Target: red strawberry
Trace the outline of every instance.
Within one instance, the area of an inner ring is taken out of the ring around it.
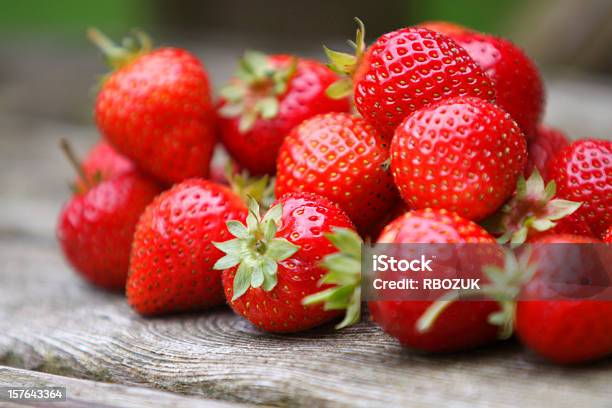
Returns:
[[[299,123],[317,114],[331,112],[348,112],[351,107],[347,98],[338,100],[330,98],[324,93],[328,86],[338,79],[338,75],[319,62],[287,55],[267,55],[256,52],[247,52],[241,60],[236,77],[231,80],[230,85],[223,89],[219,112],[219,121],[222,141],[232,157],[252,174],[274,173],[277,154],[285,136]]]
[[[528,158],[524,173],[525,177],[529,177],[532,173],[534,169],[537,169],[546,181],[547,177],[546,165],[549,159],[553,157],[556,153],[564,147],[569,144],[569,140],[565,134],[559,130],[544,126],[539,126],[533,138],[528,143]]]
[[[142,48],[135,51],[117,47],[95,30],[89,33],[93,41],[101,46],[115,71],[106,77],[97,96],[95,111],[95,119],[98,127],[107,140],[123,154],[130,158],[141,168],[162,181],[170,183],[180,181],[189,177],[207,176],[215,141],[214,111],[211,103],[208,76],[202,64],[196,57],[184,50],[175,48],[162,48],[152,51],[149,41],[141,36]]]
[[[136,166],[130,160],[116,152],[106,141],[99,141],[90,151],[81,164],[82,169],[87,179],[85,181],[80,178],[77,181],[77,189],[84,190],[88,181],[98,181],[110,179],[120,175],[136,171]]]
[[[144,209],[160,191],[159,187],[149,179],[132,170],[111,177],[109,171],[113,164],[113,160],[101,160],[97,169],[93,161],[89,162],[87,174],[100,174],[96,180],[86,177],[82,167],[77,162],[66,144],[65,148],[81,174],[81,183],[75,195],[66,203],[61,212],[57,229],[57,235],[64,254],[74,268],[93,284],[109,289],[123,289],[128,271],[130,249],[136,224]],[[120,170],[119,166],[113,170]]]
[[[549,360],[559,363],[579,363],[604,357],[612,353],[612,302],[603,300],[581,299],[564,300],[550,299],[546,292],[551,288],[543,279],[551,265],[547,262],[539,264],[533,279],[524,287],[522,297],[529,300],[522,300],[518,302],[516,310],[515,327],[519,339],[527,346]],[[586,244],[596,244],[597,240],[568,235],[546,236],[537,242],[551,244],[557,243]],[[535,248],[532,257],[542,255],[543,248]]]
[[[513,193],[518,177],[522,173],[526,157],[526,143],[523,134],[508,114],[496,106],[477,98],[458,97],[450,99],[421,109],[404,121],[397,129],[391,145],[391,167],[397,187],[410,208],[445,208],[473,220],[480,220],[496,211]]]
[[[275,191],[278,198],[289,192],[307,191],[322,195],[337,203],[348,215],[360,231],[367,231],[375,222],[389,211],[396,201],[397,193],[387,162],[389,156],[388,145],[374,128],[364,120],[346,113],[330,113],[313,117],[294,129],[284,142],[279,153]]]
[[[508,40],[490,35],[467,31],[461,31],[454,27],[447,27],[440,26],[433,28],[452,39],[467,51],[469,55],[489,76],[493,81],[496,93],[496,104],[508,112],[519,125],[528,139],[535,135],[537,126],[543,113],[544,101],[544,93],[543,84],[538,69],[530,58],[519,48]]]
[[[612,226],[610,226],[606,232],[603,237],[603,241],[607,243],[612,243]]]
[[[232,219],[243,220],[246,215],[246,207],[238,196],[225,187],[203,179],[188,179],[158,196],[146,209],[137,225],[131,254],[130,269],[126,290],[128,301],[133,308],[142,315],[156,315],[173,312],[196,310],[220,304],[224,301],[220,273],[212,268],[214,264],[223,254],[213,246],[212,242],[226,239],[230,236],[224,226],[225,221]]]
[[[612,221],[612,141],[591,139],[576,141],[562,149],[548,163],[548,175],[550,179],[556,182],[558,197],[582,203],[581,207],[572,215],[577,222],[585,222],[596,236],[602,236]]]
[[[363,24],[359,21],[360,27],[357,33],[356,56],[326,50],[331,62],[332,69],[351,76],[354,84],[354,95],[356,107],[363,117],[379,130],[383,135],[390,138],[402,120],[417,110],[450,97],[461,96],[477,96],[487,100],[494,100],[495,93],[491,79],[483,71],[470,57],[466,51],[449,38],[438,33],[424,28],[414,27],[397,30],[383,35],[365,51]],[[333,85],[328,91],[331,96],[343,96],[352,89],[350,79],[345,79]]]
[[[459,301],[451,303],[425,331],[421,326],[424,314],[432,305],[433,301],[369,301],[369,306],[373,320],[388,333],[399,340],[404,346],[434,352],[446,352],[471,348],[494,341],[497,337],[499,328],[487,321],[490,315],[498,311],[499,307],[494,301]],[[443,209],[439,210],[426,209],[417,211],[409,211],[386,226],[377,242],[383,243],[495,243],[494,238],[478,225],[456,214]]]
[[[336,251],[325,235],[335,227],[353,228],[350,220],[338,206],[325,198],[311,193],[293,193],[281,197],[262,218],[259,214],[259,207],[253,199],[248,206],[250,212],[245,225],[238,221],[227,222],[228,230],[237,238],[214,244],[227,255],[218,261],[214,268],[223,270],[223,283],[227,300],[234,311],[249,320],[258,327],[268,332],[295,332],[319,325],[337,316],[339,311],[327,310],[320,306],[306,307],[302,305],[302,298],[319,291],[318,281],[325,271],[320,264],[323,257]]]

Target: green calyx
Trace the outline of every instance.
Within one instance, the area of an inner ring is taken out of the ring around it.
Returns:
[[[255,51],[247,51],[241,59],[234,80],[219,92],[226,102],[220,109],[220,114],[225,117],[240,117],[239,126],[239,131],[243,133],[250,130],[258,118],[271,119],[277,116],[279,112],[279,99],[287,90],[289,81],[297,70],[297,58],[293,57],[286,66],[281,67],[273,65],[268,55]]]
[[[437,319],[453,302],[476,298],[492,299],[498,302],[500,310],[489,315],[488,322],[500,328],[498,335],[499,339],[506,339],[510,337],[513,331],[516,306],[516,301],[523,285],[531,279],[536,269],[536,265],[529,262],[530,256],[530,251],[524,251],[518,260],[512,250],[504,247],[504,266],[488,265],[483,267],[483,271],[490,282],[479,290],[456,290],[450,291],[432,303],[419,319],[416,324],[417,332],[425,333],[432,329]]]
[[[277,238],[276,233],[281,224],[282,208],[280,204],[271,207],[262,218],[260,214],[260,207],[256,200],[250,198],[248,202],[249,213],[246,220],[246,225],[238,221],[233,220],[226,223],[229,233],[236,238],[223,242],[213,242],[214,246],[226,254],[215,263],[213,268],[217,270],[225,270],[238,266],[234,279],[232,302],[244,295],[249,288],[261,288],[268,293],[277,286],[277,277],[278,263],[294,255],[301,248],[284,238]]]
[[[580,207],[581,203],[560,199],[553,199],[556,193],[556,183],[552,181],[545,185],[540,174],[536,168],[527,180],[521,175],[517,183],[516,195],[501,209],[499,216],[499,226],[497,230],[503,234],[497,241],[502,244],[510,242],[513,246],[525,243],[530,231],[542,232],[553,228],[559,220],[573,213]]]
[[[114,70],[118,69],[127,65],[142,55],[149,53],[153,49],[153,45],[149,36],[142,31],[134,30],[133,35],[123,39],[121,45],[116,44],[100,31],[94,28],[87,29],[87,36],[102,52],[109,66]]]
[[[350,229],[344,228],[334,228],[332,233],[325,235],[339,251],[326,256],[322,262],[322,266],[329,271],[319,280],[319,285],[335,285],[330,288],[306,297],[301,301],[305,305],[313,305],[323,303],[325,310],[346,310],[345,317],[335,328],[340,329],[355,324],[360,320],[361,310],[361,239],[357,233]]]
[[[268,175],[260,177],[251,177],[246,169],[240,172],[234,171],[234,166],[230,160],[225,169],[225,174],[231,189],[242,198],[244,202],[248,202],[248,198],[251,197],[259,203],[263,210],[267,210],[275,199],[274,192],[275,182],[275,178]]]
[[[348,42],[354,49],[354,54],[350,54],[341,52],[334,51],[323,45],[324,51],[329,61],[328,66],[331,70],[339,74],[344,77],[329,86],[326,91],[327,96],[333,99],[341,99],[350,95],[353,88],[353,77],[360,63],[366,48],[365,41],[365,28],[364,24],[359,18],[355,17],[358,28],[356,32],[356,40]]]

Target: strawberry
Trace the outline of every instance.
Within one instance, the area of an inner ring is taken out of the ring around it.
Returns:
[[[329,98],[325,93],[326,88],[338,79],[338,75],[319,62],[287,55],[267,55],[250,51],[241,59],[237,73],[228,86],[222,90],[219,112],[219,122],[222,142],[235,160],[252,174],[274,173],[277,154],[285,136],[299,123],[317,114],[331,112],[348,112],[351,107],[347,98],[337,100]]]
[[[176,48],[160,48],[152,51],[149,39],[140,34],[141,48],[135,48],[132,40],[131,47],[119,48],[96,30],[89,32],[91,39],[102,48],[115,71],[105,77],[97,97],[95,107],[95,119],[100,132],[118,151],[134,161],[138,166],[158,179],[168,183],[177,182],[190,177],[207,177],[215,140],[214,110],[211,103],[208,76],[201,62],[187,51]]]
[[[529,177],[532,173],[534,169],[537,169],[546,181],[547,177],[546,165],[549,159],[553,157],[556,153],[564,147],[569,144],[569,140],[564,133],[557,129],[544,126],[539,126],[533,138],[528,141],[528,158],[524,173],[525,177]]]
[[[240,198],[226,187],[201,179],[189,179],[180,183],[158,196],[145,210],[136,228],[131,254],[129,274],[126,289],[128,301],[137,312],[143,315],[158,315],[166,313],[197,310],[224,303],[224,299],[220,273],[212,268],[216,261],[223,255],[212,243],[230,237],[224,226],[225,221],[234,219],[241,220],[246,217],[247,210]]]
[[[493,81],[496,94],[496,103],[511,115],[517,122],[528,139],[535,135],[537,127],[543,113],[544,101],[544,92],[542,79],[534,62],[518,47],[508,40],[490,35],[474,32],[466,29],[462,30],[458,26],[433,25],[427,27],[439,32],[451,38],[459,45],[466,50],[469,55],[489,76]]]
[[[368,231],[375,222],[389,211],[396,200],[397,194],[387,161],[389,157],[388,145],[376,130],[364,120],[346,113],[327,113],[307,120],[293,130],[285,140],[279,152],[275,193],[278,198],[289,192],[308,191],[324,196],[337,203],[348,215],[360,231]]]
[[[72,266],[84,277],[92,283],[103,288],[116,290],[124,288],[128,271],[130,248],[137,221],[145,208],[160,191],[159,187],[151,180],[135,171],[127,169],[132,165],[115,154],[98,147],[90,153],[87,171],[79,163],[65,141],[63,147],[80,174],[80,181],[75,194],[64,206],[61,212],[57,229],[57,236],[64,254]],[[112,175],[112,171],[117,171],[117,175]],[[95,157],[101,159],[96,163]],[[126,171],[120,172],[122,166]],[[95,179],[91,175],[96,174]]]
[[[458,97],[425,107],[406,119],[397,129],[391,145],[391,166],[394,178],[401,195],[411,209],[445,208],[473,220],[480,220],[496,211],[512,194],[518,178],[523,170],[526,157],[526,141],[521,131],[509,115],[498,107],[479,98]]]
[[[606,232],[603,237],[603,241],[607,243],[612,243],[612,226],[610,226]]]
[[[523,289],[522,298],[528,300],[519,300],[516,308],[515,329],[521,342],[542,356],[554,362],[563,364],[580,363],[601,358],[612,353],[612,302],[604,300],[595,300],[587,298],[563,299],[551,299],[548,293],[550,286],[545,279],[548,273],[555,273],[557,268],[548,261],[572,262],[572,259],[547,259],[547,261],[539,263],[533,279]],[[569,235],[546,236],[537,242],[549,244],[561,243],[582,244],[597,244],[597,240]],[[549,248],[538,247],[533,250],[532,258],[542,256],[545,249],[548,253]],[[575,250],[567,248],[557,252],[556,257]],[[589,272],[581,268],[580,273]]]
[[[326,270],[319,263],[327,255],[336,251],[326,236],[334,227],[353,229],[351,221],[339,207],[326,198],[310,193],[292,193],[279,198],[262,218],[259,213],[259,206],[253,199],[249,203],[249,213],[245,225],[237,221],[227,222],[228,231],[236,238],[214,244],[227,255],[217,261],[215,268],[223,271],[223,285],[228,303],[236,313],[246,318],[259,328],[269,332],[294,332],[308,329],[330,320],[338,315],[338,311],[325,309],[321,306],[305,307],[302,303],[303,298],[318,291],[318,282]]]
[[[434,319],[426,313],[435,302],[429,301],[384,301],[369,301],[369,307],[373,320],[388,333],[399,340],[403,345],[413,348],[433,352],[447,352],[472,348],[495,340],[498,336],[499,328],[488,322],[489,316],[499,311],[497,302],[485,300],[459,301],[453,302],[443,310],[438,310]],[[443,209],[438,210],[427,209],[407,212],[386,226],[377,242],[382,243],[477,243],[490,244],[495,242],[494,238],[478,225],[454,213]]]
[[[107,142],[102,140],[97,143],[90,151],[81,163],[81,168],[85,175],[87,180],[80,178],[77,180],[76,185],[79,190],[85,190],[88,181],[98,181],[110,179],[120,175],[136,171],[136,166],[130,160],[116,152]]]
[[[363,117],[379,130],[383,136],[391,138],[396,127],[408,116],[422,108],[450,97],[461,96],[477,96],[490,101],[494,100],[495,92],[491,79],[470,57],[466,51],[449,38],[438,33],[424,28],[416,27],[404,28],[382,35],[366,51],[364,41],[364,26],[358,19],[359,26],[356,43],[356,55],[354,56],[325,49],[331,62],[330,67],[337,72],[350,76],[334,84],[328,90],[328,94],[335,97],[345,96],[353,90],[356,107]]]
[[[602,236],[612,221],[612,141],[591,139],[576,141],[560,150],[547,164],[548,177],[556,182],[558,197],[582,203],[581,207],[572,215],[577,222],[585,222],[596,237]]]

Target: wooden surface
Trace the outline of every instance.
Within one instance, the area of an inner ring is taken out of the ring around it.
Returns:
[[[205,406],[211,408],[220,408],[241,407],[245,405],[222,402],[198,398],[181,396],[174,393],[162,392],[139,387],[112,384],[83,380],[7,367],[0,367],[0,387],[10,387],[18,384],[23,387],[66,387],[66,401],[47,403],[50,407],[73,408],[86,406],[93,408],[108,408],[118,406],[125,408],[141,408],[146,405],[157,408],[193,408]],[[4,401],[0,401],[0,406],[20,408],[24,406],[39,407],[43,406],[40,402],[18,403],[11,403]]]
[[[523,406],[540,407],[547,403],[557,406],[609,406],[612,401],[610,362],[579,369],[564,369],[542,363],[512,343],[471,353],[432,357],[404,350],[370,323],[364,323],[345,331],[335,332],[328,327],[294,336],[275,336],[262,333],[224,308],[203,314],[152,319],[140,319],[129,308],[120,295],[110,295],[87,286],[66,269],[54,244],[3,241],[0,254],[0,364],[26,369],[91,380],[149,387],[218,399],[275,405],[321,405],[394,406],[411,402],[426,406],[436,406],[451,402],[456,406],[513,406],[518,402]]]
[[[338,333],[329,326],[289,337],[263,334],[225,308],[198,314],[144,320],[133,313],[120,295],[104,293],[85,284],[65,265],[54,238],[54,228],[59,207],[69,194],[66,185],[71,171],[54,148],[59,135],[73,140],[83,152],[97,137],[92,127],[69,125],[54,121],[0,113],[0,365],[19,369],[0,368],[0,384],[21,385],[35,383],[64,384],[75,393],[74,407],[90,402],[105,406],[141,406],[154,399],[161,406],[194,406],[209,399],[281,406],[414,406],[499,407],[522,406],[612,407],[612,360],[578,368],[561,368],[544,363],[512,342],[474,352],[442,356],[427,356],[403,349],[368,321]],[[575,136],[591,134],[603,137],[611,135],[612,92],[598,83],[558,82],[551,90],[549,121],[569,129]],[[593,95],[577,104],[576,96]],[[168,392],[190,395],[188,399]],[[38,372],[63,376],[52,377]],[[127,393],[126,400],[117,399]]]

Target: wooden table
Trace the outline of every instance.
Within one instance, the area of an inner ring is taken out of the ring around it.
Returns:
[[[405,406],[508,407],[513,406],[612,407],[612,360],[578,368],[565,368],[547,364],[512,342],[472,352],[432,357],[404,349],[368,321],[338,333],[329,326],[290,336],[278,336],[261,333],[223,307],[199,314],[143,319],[132,312],[120,295],[104,293],[83,283],[64,263],[54,238],[54,228],[59,208],[68,195],[67,183],[72,174],[55,147],[58,136],[67,136],[83,152],[96,138],[94,128],[35,118],[0,114],[0,385],[66,385],[69,399],[66,406],[89,404],[102,407],[129,406],[226,406],[227,402],[287,406]],[[612,88],[591,82],[551,79],[549,121],[566,128],[575,135],[611,136]]]

